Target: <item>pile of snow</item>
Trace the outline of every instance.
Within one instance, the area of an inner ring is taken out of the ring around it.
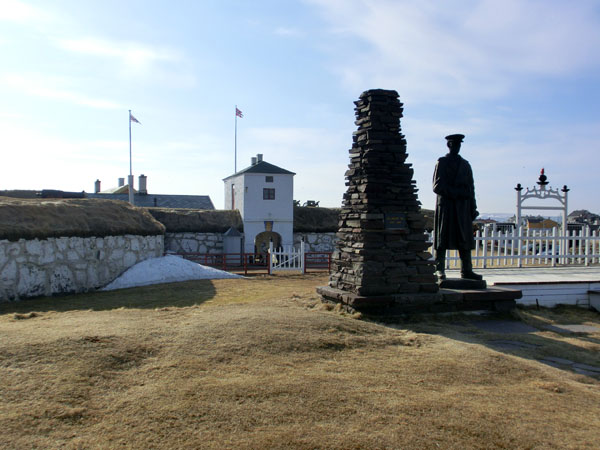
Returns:
[[[131,267],[119,277],[102,289],[103,291],[155,284],[177,282],[193,280],[206,279],[241,278],[241,276],[205,266],[186,260],[180,257],[170,255],[162,257],[149,259],[141,262]]]

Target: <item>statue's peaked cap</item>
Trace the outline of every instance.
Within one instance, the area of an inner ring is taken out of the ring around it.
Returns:
[[[458,141],[462,142],[464,139],[465,135],[461,134],[453,134],[445,137],[446,140],[451,141]]]

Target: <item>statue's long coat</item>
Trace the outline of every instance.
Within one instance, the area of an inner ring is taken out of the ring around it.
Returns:
[[[452,155],[448,154],[443,157],[439,158],[435,168],[433,179],[433,191],[437,194],[436,207],[434,217],[434,248],[457,249],[473,249],[475,245],[473,233],[472,222],[477,213],[473,176],[470,164],[459,155]]]

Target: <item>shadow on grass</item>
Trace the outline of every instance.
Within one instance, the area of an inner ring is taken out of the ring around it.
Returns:
[[[472,344],[479,344],[498,352],[536,361],[553,367],[600,380],[600,354],[596,346],[600,344],[600,340],[588,333],[558,333],[546,327],[559,323],[593,322],[600,329],[600,315],[592,312],[588,314],[568,309],[560,311],[549,310],[538,314],[527,314],[526,310],[517,310],[511,314],[507,313],[480,317],[471,315],[457,313],[456,315],[431,317],[423,316],[414,316],[403,321],[387,324],[392,327],[410,330],[414,332],[439,335],[449,339]],[[504,332],[503,327],[507,330],[514,327],[515,332]],[[549,333],[542,336],[539,332]],[[577,316],[580,320],[572,320]],[[515,331],[522,327],[523,331]],[[592,334],[599,336],[600,332]],[[544,320],[550,318],[551,322]],[[582,345],[577,345],[578,340]],[[528,331],[523,329],[532,328]]]
[[[152,309],[168,307],[183,307],[201,304],[215,296],[216,290],[211,280],[197,280],[184,282],[161,284],[110,291],[100,291],[88,293],[47,297],[40,297],[5,303],[0,303],[0,315],[4,314],[55,311],[60,312],[80,310],[92,310],[96,311],[109,310],[120,308],[145,309]]]

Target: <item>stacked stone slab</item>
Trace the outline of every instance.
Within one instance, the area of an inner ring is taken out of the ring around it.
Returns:
[[[363,92],[355,103],[356,124],[359,129],[353,133],[353,143],[350,153],[349,170],[345,173],[347,189],[339,219],[338,243],[332,262],[332,272],[329,283],[330,288],[363,296],[387,296],[397,294],[412,294],[437,293],[438,287],[425,233],[425,218],[421,212],[411,165],[407,163],[406,140],[401,133],[400,120],[403,110],[396,91],[378,89]]]

